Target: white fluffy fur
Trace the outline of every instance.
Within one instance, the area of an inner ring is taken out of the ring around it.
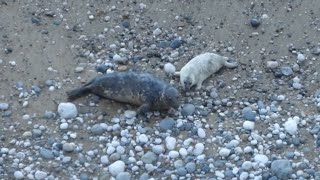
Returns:
[[[180,71],[175,73],[176,75],[180,75],[180,82],[182,86],[185,90],[186,86],[190,86],[186,88],[189,88],[195,85],[197,90],[201,89],[203,81],[207,79],[210,76],[218,71],[224,66],[229,67],[227,68],[232,68],[237,66],[237,62],[233,62],[231,63],[227,61],[229,58],[213,53],[205,53],[200,55],[199,55],[190,60]]]

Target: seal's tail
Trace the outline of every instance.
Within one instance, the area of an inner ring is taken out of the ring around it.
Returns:
[[[229,59],[225,61],[224,64],[227,68],[234,68],[238,66],[238,63],[233,59]]]
[[[86,95],[90,93],[91,92],[91,88],[88,87],[88,86],[84,86],[67,92],[66,93],[68,97],[68,100],[71,101],[72,101],[76,99]]]

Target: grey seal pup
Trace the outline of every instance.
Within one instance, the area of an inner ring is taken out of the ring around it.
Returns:
[[[89,94],[90,93],[94,94],[100,97],[124,103],[140,106],[138,110],[138,114],[143,114],[151,110],[164,110],[172,108],[179,108],[179,98],[180,94],[176,88],[170,84],[148,73],[128,72],[114,72],[98,76],[94,78],[83,86],[79,88],[66,92],[69,100],[72,101],[78,98]]]
[[[232,60],[234,62],[229,62],[231,59],[227,57],[223,56],[213,53],[205,53],[197,56],[190,60],[186,65],[181,68],[180,72],[176,72],[175,74],[176,76],[180,76],[180,83],[182,86],[184,90],[189,90],[191,87],[196,85],[196,90],[197,90],[201,89],[203,81],[207,79],[210,76],[218,71],[223,67],[233,68],[237,67],[238,63],[236,61]]]

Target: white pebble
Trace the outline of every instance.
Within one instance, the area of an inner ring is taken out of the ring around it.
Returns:
[[[124,172],[125,168],[125,163],[123,161],[119,160],[117,161],[116,161],[110,165],[109,165],[108,169],[109,171],[112,175],[112,176],[116,177],[119,173]]]
[[[161,34],[162,33],[161,29],[158,28],[153,31],[153,35],[157,36]]]
[[[173,150],[175,148],[176,144],[176,139],[173,137],[168,136],[168,138],[167,136],[165,140],[166,144],[166,148],[169,150]]]
[[[170,74],[171,74],[175,73],[176,69],[174,65],[171,63],[167,63],[164,65],[164,69],[165,73]]]
[[[188,155],[188,151],[184,148],[180,148],[179,151],[179,152],[182,157],[186,157]]]
[[[83,71],[84,69],[84,67],[76,67],[75,70],[76,73],[79,73]]]
[[[299,53],[297,56],[298,63],[299,62],[303,62],[305,60],[305,56],[303,54]]]
[[[75,104],[68,102],[66,103],[60,103],[58,106],[58,112],[60,116],[67,119],[71,118],[75,118],[77,116],[78,112],[76,107]]]
[[[242,169],[246,170],[250,170],[252,167],[252,162],[250,161],[244,161],[241,167]]]
[[[297,134],[298,128],[297,123],[296,121],[292,119],[287,119],[289,120],[285,122],[284,125],[285,130],[290,134],[293,135]]]
[[[226,148],[222,148],[219,152],[219,155],[223,157],[226,157],[230,155],[231,151],[231,150]]]
[[[197,143],[195,146],[194,151],[193,149],[193,153],[196,157],[197,156],[203,153],[205,147],[204,146],[202,143]]]
[[[204,129],[200,128],[198,128],[197,133],[200,138],[205,138],[206,137],[206,133],[205,133]]]
[[[100,159],[101,163],[105,165],[109,163],[109,161],[108,156],[104,156],[106,155],[102,156],[101,157]]]
[[[179,152],[175,151],[170,151],[168,154],[168,156],[172,159],[178,158],[179,156]]]
[[[23,179],[24,177],[23,173],[20,171],[15,171],[14,174],[15,179]]]
[[[68,129],[68,123],[61,123],[60,125],[60,129],[63,130]]]
[[[245,121],[243,124],[243,128],[246,130],[253,130],[255,125],[256,124],[252,121]]]
[[[267,156],[262,154],[256,154],[254,158],[254,161],[260,163],[266,164],[269,160]]]
[[[179,56],[179,52],[177,51],[175,51],[171,53],[170,56],[171,58],[175,58]]]
[[[145,134],[141,134],[140,136],[139,134],[138,141],[143,144],[144,144],[148,142],[148,138]]]
[[[37,180],[41,180],[46,178],[47,177],[47,173],[39,170],[38,169],[35,173],[35,179]]]
[[[88,19],[89,18],[91,20],[95,19],[94,18],[94,16],[93,15],[89,15]]]

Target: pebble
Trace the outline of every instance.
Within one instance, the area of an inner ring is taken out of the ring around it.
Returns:
[[[171,63],[167,63],[163,66],[165,67],[163,68],[165,73],[171,75],[175,73],[176,71],[176,67]]]
[[[244,161],[241,167],[243,169],[248,171],[249,170],[252,168],[252,162],[250,161]]]
[[[197,133],[200,138],[205,138],[206,137],[206,133],[204,129],[200,128],[198,128]]]
[[[298,63],[301,63],[305,61],[305,56],[303,54],[299,53],[297,56],[297,59]]]
[[[253,121],[255,120],[255,116],[256,116],[255,112],[253,112],[253,111],[250,107],[246,107],[242,109],[242,112],[243,116],[246,120]]]
[[[108,156],[104,155],[100,157],[100,162],[105,165],[109,163],[109,161]]]
[[[193,149],[193,154],[196,156],[201,155],[203,152],[205,147],[204,146],[202,143],[197,143],[195,146],[194,151]]]
[[[157,28],[153,31],[153,35],[157,36],[161,34],[162,33],[161,29]]]
[[[245,121],[243,124],[243,128],[246,130],[253,130],[255,125],[256,124],[252,121]]]
[[[138,141],[142,144],[144,144],[148,142],[148,137],[144,134],[142,134],[138,136]]]
[[[63,130],[64,130],[68,129],[68,125],[69,127],[68,123],[61,123],[60,125],[60,129]]]
[[[75,149],[74,148],[73,144],[69,143],[64,143],[63,146],[63,151],[67,152],[71,152]]]
[[[54,157],[54,155],[52,151],[45,148],[41,148],[39,152],[42,157],[46,159],[53,159]]]
[[[7,110],[9,109],[9,105],[10,104],[6,103],[1,102],[0,105],[0,110],[4,110],[2,111]]]
[[[113,61],[116,63],[121,64],[125,64],[127,62],[127,58],[123,57],[119,56],[121,55],[115,54],[113,57]]]
[[[108,66],[104,64],[100,64],[102,65],[97,65],[96,67],[96,71],[99,72],[104,73],[102,74],[106,73],[107,69],[108,71]]]
[[[35,176],[34,176],[36,180],[41,180],[46,178],[47,177],[47,173],[43,171],[38,170],[35,172]]]
[[[174,39],[170,44],[170,47],[174,49],[179,48],[181,46],[182,42],[181,40],[177,38],[178,39]]]
[[[171,159],[175,159],[179,157],[179,152],[173,150],[169,152],[168,155]]]
[[[188,162],[185,166],[185,167],[189,174],[190,173],[194,173],[196,169],[196,164],[192,162]]]
[[[279,65],[280,64],[276,61],[267,61],[267,68],[274,69],[278,67]]]
[[[192,104],[185,104],[182,109],[181,112],[182,116],[191,116],[195,111],[195,106]]]
[[[23,173],[20,171],[15,171],[14,174],[15,179],[23,179],[24,177]]]
[[[280,160],[274,160],[271,164],[271,173],[277,177],[281,179],[288,179],[293,172],[292,166],[290,162],[290,161],[282,159]]]
[[[164,153],[165,149],[164,149],[163,145],[155,145],[152,147],[152,151],[156,154],[160,154]]]
[[[134,118],[135,116],[136,118],[137,112],[136,111],[130,110],[126,110],[124,113],[125,118],[130,119]]]
[[[75,104],[68,102],[66,103],[60,103],[58,106],[58,112],[60,116],[67,119],[71,118],[75,118],[77,116],[78,112],[76,107]]]
[[[151,164],[155,162],[156,162],[157,158],[157,155],[153,152],[149,151],[141,157],[141,161],[145,163],[146,164]]]
[[[76,67],[75,70],[76,73],[80,73],[84,71],[84,67]]]
[[[91,130],[91,134],[92,133],[95,135],[100,135],[104,133],[105,131],[105,129],[100,125],[102,124],[96,124],[92,126],[90,130]]]
[[[293,135],[297,134],[298,128],[298,126],[296,121],[290,118],[284,123],[284,127],[287,132],[291,135]]]
[[[250,21],[251,26],[255,28],[259,27],[261,23],[261,21],[257,18],[252,18]]]
[[[182,167],[181,167],[177,169],[176,168],[176,173],[180,176],[184,176],[188,173],[187,172],[186,168]]]
[[[282,68],[280,69],[282,74],[286,76],[289,76],[293,74],[293,71],[291,67],[287,66],[282,66],[284,67],[280,67]]]
[[[164,131],[169,130],[170,130],[175,127],[176,121],[174,119],[170,118],[166,118],[162,120],[161,120],[159,124],[160,129]]]
[[[130,180],[131,178],[131,176],[129,172],[121,172],[116,176],[116,180]]]
[[[56,114],[54,112],[50,111],[46,111],[44,114],[44,117],[47,119],[52,119],[56,117]]]
[[[254,157],[254,161],[259,163],[266,164],[269,160],[267,156],[262,154],[256,154]]]
[[[176,139],[173,137],[167,136],[169,137],[166,137],[165,141],[166,143],[166,147],[168,150],[172,150],[175,149],[176,143]]]
[[[231,151],[231,150],[226,148],[222,148],[221,150],[220,148],[219,155],[222,157],[226,157],[230,155]]]
[[[118,160],[113,163],[109,165],[108,169],[109,171],[112,175],[113,176],[115,177],[122,172],[124,172],[125,168],[125,163],[123,161],[119,160]]]

